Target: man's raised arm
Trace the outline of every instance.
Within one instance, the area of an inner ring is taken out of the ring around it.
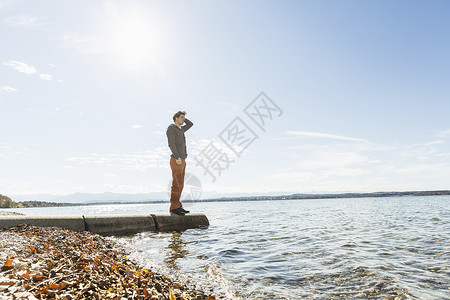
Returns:
[[[185,118],[185,125],[181,126],[181,129],[185,132],[190,129],[193,125],[193,124],[189,119]]]

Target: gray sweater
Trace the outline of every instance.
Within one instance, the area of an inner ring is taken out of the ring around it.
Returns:
[[[174,124],[169,125],[167,129],[166,133],[168,140],[168,145],[172,153],[171,156],[176,159],[181,158],[186,158],[187,156],[186,139],[184,133],[193,126],[192,122],[186,118],[185,121],[185,125],[181,126],[181,129]]]

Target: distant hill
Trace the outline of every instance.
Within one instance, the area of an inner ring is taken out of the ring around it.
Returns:
[[[52,202],[69,203],[95,203],[102,202],[100,203],[109,202],[140,202],[156,200],[168,199],[168,192],[158,192],[143,194],[127,194],[106,192],[104,193],[93,194],[91,193],[77,193],[58,197],[51,200]]]
[[[101,193],[77,193],[65,195],[36,194],[30,195],[23,195],[11,196],[11,199],[17,202],[34,201],[39,201],[59,203],[76,203],[83,204],[108,203],[139,202],[146,202],[169,201],[170,197],[170,190],[162,192],[140,193],[135,194],[113,193],[109,192]],[[225,195],[228,197],[238,197],[246,195],[250,197],[281,194],[281,192],[273,192],[271,193],[229,193]],[[203,192],[201,196],[207,199],[217,199],[225,194],[212,191],[214,192]]]
[[[0,208],[18,208],[23,207],[21,204],[13,201],[8,197],[3,195],[0,195]]]
[[[169,192],[155,192],[151,193],[131,194],[127,194],[106,192],[104,193],[77,193],[66,195],[52,195],[46,194],[38,195],[40,194],[32,195],[20,195],[12,197],[15,201],[21,202],[28,201],[39,201],[59,203],[69,203],[90,204],[94,203],[115,202],[140,202],[156,200],[169,200]]]

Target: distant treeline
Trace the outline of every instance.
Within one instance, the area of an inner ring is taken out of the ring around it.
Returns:
[[[450,190],[442,190],[440,191],[417,191],[395,192],[385,192],[363,193],[354,193],[332,194],[319,194],[315,195],[295,194],[292,195],[293,199],[309,199],[332,198],[355,198],[378,197],[394,197],[417,196],[433,196],[450,195]]]
[[[47,202],[39,201],[24,201],[18,203],[24,206],[22,207],[56,207],[73,206],[78,205],[80,204],[64,203]]]
[[[32,201],[17,202],[13,201],[8,197],[3,195],[0,195],[0,208],[17,208],[38,207],[55,207],[72,206],[77,204],[56,203],[52,202]]]
[[[450,190],[443,190],[439,191],[418,191],[396,192],[385,192],[363,193],[353,193],[331,194],[298,194],[275,196],[261,196],[239,197],[225,197],[214,199],[200,200],[203,201],[249,201],[272,200],[280,200],[311,199],[323,199],[346,198],[361,198],[384,197],[395,197],[418,196],[435,196],[450,195]],[[186,202],[197,202],[195,201],[183,201]]]

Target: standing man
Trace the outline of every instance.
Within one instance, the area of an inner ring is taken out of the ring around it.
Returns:
[[[172,181],[170,205],[170,212],[179,215],[184,215],[190,212],[183,208],[180,199],[184,185],[184,181],[186,164],[185,160],[187,156],[186,141],[184,133],[193,126],[192,122],[185,118],[186,112],[184,111],[179,111],[174,114],[173,119],[174,123],[168,126],[166,133],[168,140],[168,145],[171,151],[170,165],[172,172]]]

